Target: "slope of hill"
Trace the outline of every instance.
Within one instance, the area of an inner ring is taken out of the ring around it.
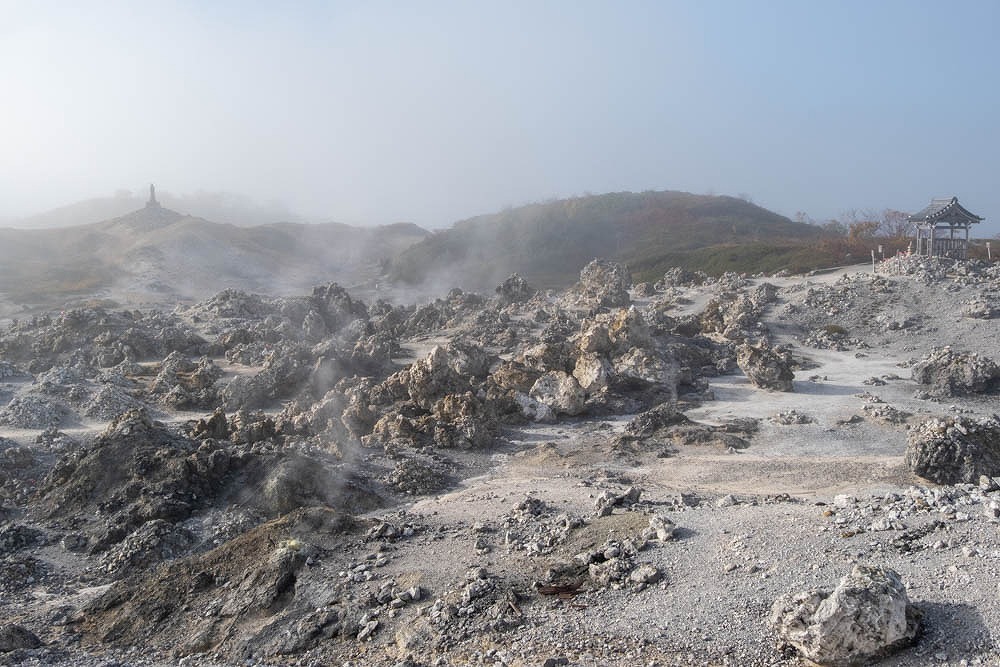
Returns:
[[[727,260],[733,247],[749,244],[801,247],[803,243],[820,239],[823,233],[814,226],[796,222],[741,199],[668,191],[637,193],[617,193],[576,198],[526,206],[460,222],[447,230],[433,234],[395,258],[391,268],[392,278],[409,282],[440,280],[479,289],[494,285],[512,272],[518,272],[540,287],[562,287],[575,280],[581,267],[596,256],[626,262],[637,276],[654,277],[674,265],[684,264],[691,253],[715,249],[727,253],[721,257],[710,257],[713,265],[721,264],[724,271],[733,268],[755,270],[756,259],[739,251],[734,261]],[[749,259],[749,267],[738,260]]]
[[[216,223],[159,207],[147,207],[104,222],[50,230],[0,229],[0,289],[12,303],[54,306],[69,299],[102,297],[129,304],[157,303],[200,298],[227,288],[282,294],[306,289],[312,285],[332,281],[350,283],[373,277],[390,258],[429,234],[415,225],[399,224],[365,229],[339,224],[279,223],[246,228]]]
[[[191,194],[177,195],[160,190],[157,195],[161,204],[169,209],[185,211],[194,216],[214,221],[242,226],[252,226],[273,223],[277,221],[304,222],[301,218],[279,203],[259,204],[247,197],[227,193],[202,191]],[[144,190],[137,193],[124,190],[114,196],[91,198],[20,218],[0,220],[0,226],[22,229],[43,229],[62,228],[95,223],[125,215],[143,206],[147,198]]]

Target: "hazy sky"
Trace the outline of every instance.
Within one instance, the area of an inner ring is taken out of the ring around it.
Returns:
[[[545,2],[484,1],[432,2],[31,2],[0,0],[0,220],[152,183],[172,192],[225,191],[280,202],[312,219],[364,224],[407,221],[434,227],[511,205],[590,192],[663,189],[750,195],[755,202],[790,216],[801,209],[819,220],[855,208],[918,210],[933,196],[956,194],[968,208],[992,220],[988,233],[1000,232],[1000,2],[838,1]]]

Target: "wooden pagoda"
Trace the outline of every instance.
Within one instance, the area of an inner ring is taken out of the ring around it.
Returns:
[[[916,254],[931,257],[947,257],[957,259],[966,259],[968,255],[969,230],[972,224],[983,222],[983,218],[972,213],[959,204],[957,197],[933,199],[929,205],[917,213],[908,216],[908,221],[914,224],[916,232]]]

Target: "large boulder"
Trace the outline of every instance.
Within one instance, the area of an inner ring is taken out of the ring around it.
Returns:
[[[539,402],[548,406],[557,414],[562,414],[571,416],[580,414],[584,410],[585,394],[579,383],[573,376],[561,371],[550,371],[538,378],[529,392],[529,396]]]
[[[794,374],[791,368],[791,363],[787,355],[766,346],[755,346],[748,344],[742,344],[737,349],[737,364],[754,386],[765,389],[787,392],[793,391],[793,384]]]
[[[525,394],[516,391],[513,396],[513,400],[518,407],[522,416],[531,421],[549,423],[556,421],[555,413],[551,407]]]
[[[435,346],[426,357],[415,362],[408,368],[396,374],[409,399],[424,410],[431,410],[438,399],[450,393],[461,393],[467,390],[470,378],[463,376],[454,369],[452,356],[445,347]],[[386,382],[391,383],[395,375]]]
[[[856,564],[849,575],[845,576],[833,591],[813,590],[784,595],[773,603],[769,623],[783,641],[797,649],[805,658],[819,664],[834,667],[857,665],[882,657],[913,642],[919,631],[920,612],[910,603],[904,586],[897,573],[883,566],[871,567]]]
[[[1000,367],[992,360],[975,353],[957,352],[948,347],[934,349],[929,355],[914,365],[911,370],[912,378],[921,385],[928,385],[927,392],[933,396],[942,397],[958,396],[991,391],[1000,379]]]
[[[1000,421],[995,417],[976,421],[960,417],[928,419],[910,432],[904,462],[916,474],[939,484],[976,483],[981,475],[995,476],[1000,474]]]
[[[434,440],[439,447],[466,449],[479,449],[491,446],[500,427],[495,416],[489,408],[471,392],[460,394],[450,394],[443,397],[434,404],[432,413],[434,418]]]
[[[621,352],[636,347],[644,348],[653,344],[648,324],[642,315],[633,305],[632,306],[628,308],[623,308],[613,312],[608,319],[608,336],[615,350]]]
[[[345,289],[335,283],[330,283],[326,285],[314,287],[311,300],[323,321],[325,330],[329,332],[337,332],[355,320],[368,318],[367,308],[363,302],[353,300]]]

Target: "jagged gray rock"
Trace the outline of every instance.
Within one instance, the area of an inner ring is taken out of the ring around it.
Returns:
[[[561,371],[551,371],[544,374],[536,380],[529,393],[530,397],[550,407],[555,413],[573,416],[579,414],[583,411],[585,399],[585,393],[576,379],[572,376]]]
[[[973,420],[961,417],[933,418],[924,422],[912,430],[908,438],[904,462],[915,474],[940,484],[977,483],[982,475],[991,476],[1000,475],[1000,421],[995,416],[987,419]]]
[[[958,352],[948,347],[936,348],[927,356],[912,367],[912,378],[918,383],[929,386],[928,393],[933,396],[944,397],[957,396],[987,392],[994,388],[1000,377],[1000,367],[992,360],[976,353]]]
[[[787,356],[769,347],[744,344],[737,348],[737,364],[755,386],[765,389],[787,392],[793,391],[794,372],[792,371],[790,361]]]
[[[628,291],[632,284],[631,277],[628,270],[624,265],[603,259],[594,259],[581,270],[579,282],[575,288],[580,303],[594,307],[627,307],[631,301]]]
[[[34,649],[39,647],[42,643],[34,633],[19,625],[13,624],[0,625],[0,654],[22,649]]]
[[[855,565],[833,591],[813,590],[784,595],[776,600],[772,606],[769,622],[781,639],[794,647],[808,660],[833,667],[856,665],[884,656],[913,642],[919,631],[920,612],[910,603],[904,586],[898,574],[887,567]]]
[[[529,300],[536,294],[536,290],[530,286],[526,280],[515,272],[494,289],[499,301],[502,305],[507,305],[515,303],[522,303]]]

